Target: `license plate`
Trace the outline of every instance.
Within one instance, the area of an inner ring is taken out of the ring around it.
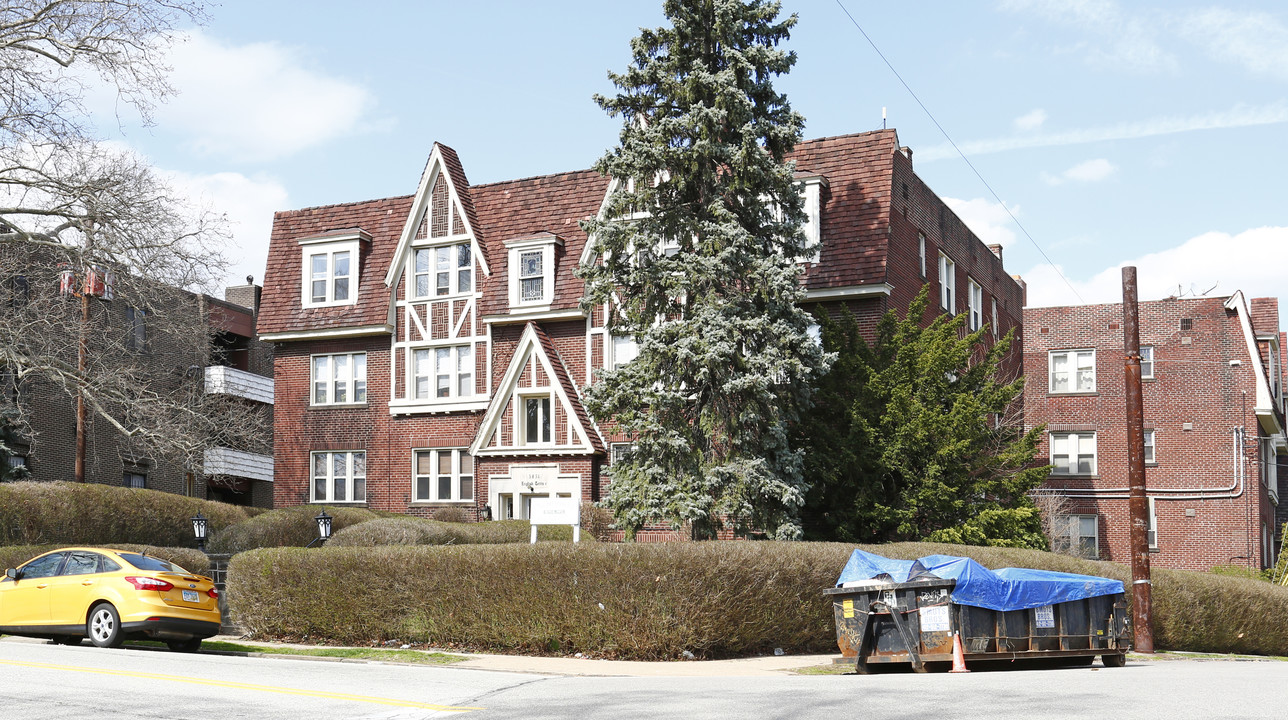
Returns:
[[[199,596],[197,591],[193,590],[182,590],[182,595],[183,601],[195,603],[199,601]]]

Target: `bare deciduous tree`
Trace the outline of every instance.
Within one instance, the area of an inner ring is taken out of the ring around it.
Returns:
[[[219,250],[225,238],[222,218],[187,204],[152,167],[130,152],[95,139],[83,100],[92,83],[105,83],[147,123],[155,103],[172,93],[164,57],[184,25],[204,20],[204,3],[181,0],[10,0],[0,7],[0,252],[0,277],[6,283],[0,313],[0,367],[15,375],[23,392],[6,394],[2,409],[28,429],[33,403],[56,393],[84,404],[77,435],[84,437],[85,412],[117,429],[140,455],[174,457],[193,467],[205,447],[262,425],[255,412],[202,394],[199,369],[209,363],[210,334],[201,297],[185,291],[212,288],[226,264]]]

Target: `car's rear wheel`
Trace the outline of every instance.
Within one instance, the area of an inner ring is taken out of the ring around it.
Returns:
[[[177,640],[167,641],[166,644],[171,651],[189,653],[197,652],[200,648],[202,643],[202,638],[192,638],[185,640]]]
[[[61,636],[53,636],[52,641],[56,644],[61,645],[76,646],[81,644],[83,638],[79,636],[68,636],[65,635]]]
[[[92,643],[96,646],[104,648],[112,648],[120,646],[123,640],[118,613],[112,605],[107,603],[101,603],[92,608],[87,623],[87,633]]]

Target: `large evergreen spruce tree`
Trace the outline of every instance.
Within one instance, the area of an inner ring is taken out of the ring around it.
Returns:
[[[637,437],[633,451],[613,466],[607,504],[628,534],[655,521],[689,526],[695,538],[713,537],[727,522],[739,533],[757,529],[779,538],[800,537],[798,514],[806,489],[800,452],[789,444],[789,426],[809,402],[810,388],[825,358],[806,333],[810,317],[799,308],[803,209],[791,164],[783,160],[800,138],[803,120],[773,87],[773,78],[790,70],[796,55],[779,48],[797,18],[779,19],[779,3],[760,0],[667,0],[663,9],[672,26],[643,31],[632,41],[633,63],[623,74],[609,73],[620,93],[595,99],[610,115],[623,119],[619,146],[606,153],[595,168],[615,181],[601,218],[584,224],[597,248],[596,261],[582,268],[586,307],[608,305],[611,332],[636,337],[639,356],[627,366],[603,372],[586,393],[591,412]]]
[[[1006,377],[1000,366],[1013,344],[1009,334],[988,345],[988,325],[968,334],[965,330],[966,315],[939,315],[927,326],[921,325],[928,305],[928,288],[923,288],[902,319],[891,310],[879,323],[873,344],[866,344],[852,315],[821,319],[824,348],[836,354],[836,361],[819,385],[816,408],[793,432],[798,444],[810,446],[806,471],[813,482],[803,514],[807,539],[866,543],[924,540],[967,544],[1046,548],[1038,510],[1027,494],[1046,479],[1048,467],[1032,465],[1043,426],[1024,431],[1015,406],[1025,383],[1022,377]]]

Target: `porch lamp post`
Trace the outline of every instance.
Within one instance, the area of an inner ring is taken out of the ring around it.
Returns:
[[[323,544],[330,538],[332,530],[332,518],[323,509],[314,519],[317,524],[318,532],[318,536],[305,547],[312,547],[315,543],[319,545]]]
[[[190,518],[192,525],[194,535],[199,550],[205,553],[205,548],[208,526],[208,519],[204,517],[199,511],[198,514]]]

